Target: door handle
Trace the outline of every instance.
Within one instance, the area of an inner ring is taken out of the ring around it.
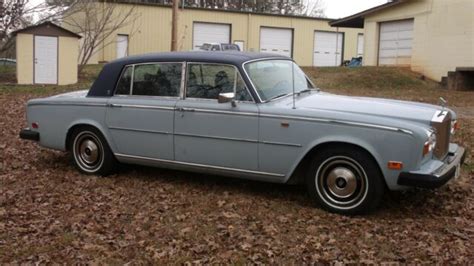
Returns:
[[[183,112],[194,112],[195,110],[196,109],[188,108],[178,107],[177,106],[176,111]]]
[[[116,104],[107,104],[108,107],[115,108],[122,107],[122,105]]]

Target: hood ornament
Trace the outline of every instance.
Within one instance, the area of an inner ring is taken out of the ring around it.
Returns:
[[[442,97],[439,98],[440,104],[441,105],[443,109],[441,110],[444,110],[446,106],[447,102],[447,100],[446,100]]]

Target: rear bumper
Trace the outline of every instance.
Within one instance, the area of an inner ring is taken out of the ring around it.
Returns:
[[[19,135],[21,139],[29,140],[38,141],[40,140],[40,136],[39,132],[33,131],[28,128],[27,128],[20,131]]]
[[[464,148],[459,147],[454,154],[450,154],[445,164],[433,173],[422,173],[404,172],[400,173],[398,180],[398,185],[408,186],[412,187],[429,188],[436,188],[440,187],[445,184],[456,175],[457,167],[463,164],[466,157],[466,153]]]

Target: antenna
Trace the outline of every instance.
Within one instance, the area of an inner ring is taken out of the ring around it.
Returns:
[[[296,109],[295,102],[295,81],[294,64],[296,64],[292,61],[291,60],[292,66],[292,84],[293,96],[292,94],[293,102],[293,109]]]

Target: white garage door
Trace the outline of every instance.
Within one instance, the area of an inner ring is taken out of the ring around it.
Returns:
[[[203,23],[195,22],[193,26],[193,49],[198,50],[203,43],[230,43],[230,24]]]
[[[128,56],[128,35],[118,35],[117,38],[117,44],[116,49],[117,47],[116,55],[117,53],[117,58],[120,58]]]
[[[285,56],[292,57],[292,46],[293,34],[292,29],[284,29],[274,28],[262,27],[260,31],[260,51],[262,52],[273,53]]]
[[[411,63],[412,48],[414,21],[412,20],[402,20],[404,21],[387,22],[381,23],[380,30],[379,59],[379,65],[386,65],[409,66]]]
[[[35,46],[34,51],[35,55],[34,70],[34,83],[39,84],[57,84],[57,79],[58,71],[57,73],[58,51],[58,37],[35,36],[34,44]]]
[[[340,66],[342,63],[343,33],[327,32],[322,32],[316,31],[314,37],[314,47],[313,66]]]

